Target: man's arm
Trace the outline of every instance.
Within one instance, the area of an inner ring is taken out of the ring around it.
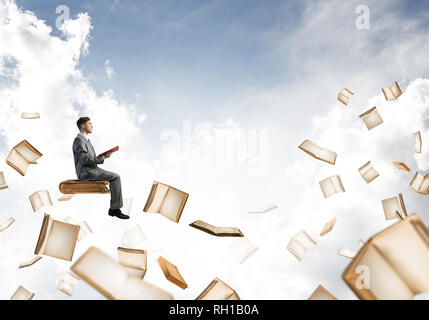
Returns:
[[[88,151],[86,144],[84,144],[78,137],[74,142],[73,146],[73,150],[76,155],[81,159],[83,159],[83,161],[84,165],[93,166],[104,163],[104,156],[98,157],[91,156]]]

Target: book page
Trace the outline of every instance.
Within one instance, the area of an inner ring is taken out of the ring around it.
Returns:
[[[405,163],[401,162],[394,161],[392,162],[398,169],[403,170],[409,172],[410,170],[409,168]]]
[[[74,286],[81,280],[69,272],[65,272],[61,277],[58,282],[57,287],[58,290],[64,293],[69,296],[72,296]]]
[[[31,204],[34,212],[38,211],[43,205],[40,197],[38,192],[36,192],[29,197],[30,201]]]
[[[7,162],[11,162],[7,164],[11,165],[10,164],[10,163],[17,168],[21,171],[20,173],[24,175],[27,171],[29,166],[29,162],[21,155],[14,149],[13,148],[7,158]]]
[[[358,263],[360,265],[368,267],[369,273],[369,285],[371,293],[378,299],[389,300],[395,299],[402,300],[413,299],[413,293],[395,271],[389,262],[385,260],[379,252],[373,245],[369,245],[368,249]]]
[[[20,285],[14,293],[10,299],[11,300],[30,300],[34,297],[34,293],[31,292]]]
[[[215,233],[218,235],[242,235],[242,233],[239,228],[233,227],[216,227],[215,229]]]
[[[216,234],[216,227],[210,224],[200,220],[198,220],[189,225],[195,227],[199,229],[204,229],[204,231],[208,231],[210,233]]]
[[[360,115],[360,117],[364,122],[364,123],[369,131],[382,123],[383,123],[383,121],[376,108],[377,107],[373,107],[373,108],[364,113]]]
[[[21,154],[28,162],[33,163],[41,157],[41,154],[35,151],[31,145],[27,141],[23,141],[15,147],[15,150]]]
[[[232,253],[241,265],[243,263],[258,250],[258,247],[257,247],[245,237],[242,237],[237,239],[230,244],[229,248]]]
[[[77,240],[79,230],[79,226],[74,225],[53,220],[49,234],[47,236],[46,245],[43,254],[56,258],[71,261],[74,251]]]
[[[41,202],[43,206],[52,206],[52,203],[49,192],[48,190],[43,190],[38,192]]]
[[[250,210],[246,212],[248,213],[264,213],[274,209],[277,208],[277,205],[274,204],[270,204],[266,206],[261,208]]]
[[[399,275],[414,294],[417,294],[429,291],[429,242],[425,241],[425,238],[421,237],[418,231],[408,219],[398,223],[398,227],[390,229],[386,235],[382,235],[375,240],[374,244],[380,251],[386,260]]]
[[[429,174],[425,176],[419,189],[419,192],[426,194],[429,193]]]
[[[178,222],[180,218],[182,202],[183,202],[186,195],[186,194],[182,192],[172,188],[170,188],[167,193],[161,207],[159,212],[164,216],[169,219],[175,222]]]
[[[414,153],[421,153],[422,151],[422,145],[421,134],[419,130],[418,132],[414,133],[413,138],[414,136]]]
[[[321,148],[314,143],[309,140],[306,140],[298,147],[302,150],[308,154],[314,157],[316,157],[318,153],[319,155],[320,149]]]
[[[27,112],[23,112],[21,115],[21,118],[26,119],[36,119],[40,118],[40,114],[37,112],[31,113]]]
[[[403,210],[400,206],[399,201],[397,196],[391,198],[382,200],[382,204],[385,215],[386,220],[396,219],[396,215],[395,212],[398,211],[401,215],[403,214]]]
[[[184,280],[177,267],[167,260],[160,256],[157,260],[166,278],[171,282],[175,284],[181,288],[184,289],[188,287],[185,280]]]
[[[351,259],[352,259],[356,256],[356,252],[353,251],[348,249],[343,248],[339,248],[337,252],[338,255]]]
[[[58,197],[58,201],[68,201],[72,199],[73,197],[74,199],[75,194],[66,194],[68,195],[64,195],[59,198]]]
[[[156,183],[156,187],[155,188],[154,193],[151,204],[147,210],[147,212],[158,213],[160,213],[161,207],[165,197],[169,189],[170,188],[166,185],[160,183]]]
[[[335,164],[337,155],[338,154],[334,152],[327,149],[321,148],[318,154],[317,153],[317,158],[323,161],[333,164]]]
[[[340,177],[336,175],[323,180],[319,182],[322,191],[325,198],[327,198],[331,196],[336,193],[340,193],[345,192]]]
[[[5,185],[6,185],[6,182],[3,171],[0,171],[0,186]]]
[[[40,256],[35,256],[35,257],[28,261],[20,264],[19,267],[20,268],[28,267],[34,264],[41,259],[43,258]]]
[[[300,262],[303,259],[306,251],[312,248],[316,245],[316,241],[315,243],[304,230],[302,230],[293,237],[291,239],[287,247],[287,248]]]

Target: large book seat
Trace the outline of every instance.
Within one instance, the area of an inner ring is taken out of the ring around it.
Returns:
[[[60,183],[59,188],[60,192],[64,194],[100,194],[111,193],[107,186],[109,183],[109,181],[89,181],[71,180],[67,180]]]

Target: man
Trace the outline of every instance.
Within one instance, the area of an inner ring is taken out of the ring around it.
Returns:
[[[77,125],[80,131],[73,143],[73,152],[76,171],[78,179],[85,181],[103,181],[108,180],[110,184],[110,189],[111,197],[110,208],[108,214],[111,216],[115,216],[121,219],[127,219],[130,217],[122,213],[120,209],[123,205],[120,176],[118,174],[101,169],[96,165],[103,164],[105,159],[110,157],[111,153],[106,154],[106,156],[98,157],[87,135],[93,132],[93,126],[89,117],[82,117],[77,121]]]

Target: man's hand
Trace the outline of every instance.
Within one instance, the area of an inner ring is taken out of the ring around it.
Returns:
[[[104,155],[106,156],[103,157],[107,158],[111,158],[110,157],[112,153],[111,152]]]

